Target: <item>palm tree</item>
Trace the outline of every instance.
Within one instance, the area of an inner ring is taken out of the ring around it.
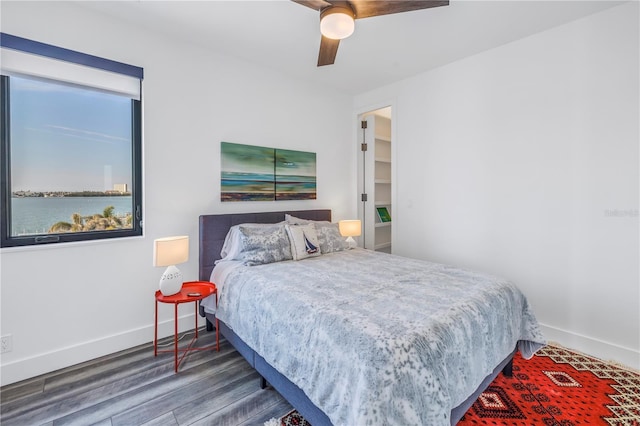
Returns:
[[[73,223],[63,222],[58,222],[51,227],[48,232],[53,233],[82,232],[119,229],[132,226],[132,214],[128,213],[124,218],[125,223],[123,226],[123,219],[113,214],[115,206],[108,206],[103,211],[102,215],[98,213],[84,217],[77,213],[73,213],[71,217]]]
[[[73,226],[72,224],[71,231],[74,232],[79,232],[83,230],[84,224],[84,218],[78,213],[73,213],[72,216]]]
[[[49,230],[48,229],[48,233],[63,233],[70,232],[72,229],[72,224],[71,224],[67,222],[60,221],[51,226]]]
[[[103,217],[105,218],[109,218],[113,216],[113,210],[116,208],[113,206],[107,206],[103,211]]]
[[[108,219],[108,225],[106,225],[106,229],[117,229],[122,228],[122,224],[121,219],[116,216],[113,214],[114,206],[109,206],[104,209],[103,213],[103,217],[107,219]]]

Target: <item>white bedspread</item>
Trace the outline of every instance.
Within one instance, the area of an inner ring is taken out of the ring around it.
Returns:
[[[301,388],[335,425],[450,425],[450,411],[472,394],[486,376],[517,346],[526,359],[546,343],[524,295],[513,285],[500,278],[447,266],[358,249],[298,261],[289,261],[249,267],[243,266],[231,268],[219,293],[218,317],[273,366]]]
[[[212,272],[210,277],[210,281],[216,284],[218,294],[221,294],[228,275],[234,269],[243,265],[241,261],[223,261],[218,263],[217,263]],[[202,305],[206,313],[215,314],[217,308],[215,295],[213,295],[203,299],[200,304]]]

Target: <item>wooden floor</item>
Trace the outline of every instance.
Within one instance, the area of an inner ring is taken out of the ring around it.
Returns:
[[[174,374],[173,354],[160,354],[154,357],[151,343],[0,388],[0,422],[1,426],[64,425],[244,425],[260,425],[274,417],[280,417],[293,408],[272,388],[260,389],[258,375],[235,349],[225,340],[221,338],[219,351],[198,351],[189,354],[181,364],[179,372]],[[202,331],[196,345],[213,345],[215,333]],[[160,342],[170,345],[162,349],[170,349],[173,341],[171,337]]]

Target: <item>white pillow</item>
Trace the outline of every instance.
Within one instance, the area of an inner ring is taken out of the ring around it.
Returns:
[[[221,259],[216,261],[216,263],[222,260],[235,260],[241,251],[241,241],[240,234],[238,229],[239,225],[235,225],[230,228],[225,238],[220,254]]]
[[[326,221],[318,221],[308,220],[285,214],[285,221],[289,224],[297,225],[314,224],[318,238],[322,254],[325,254],[349,249],[349,247],[342,235],[340,234],[338,224]]]
[[[300,225],[312,223],[315,221],[300,218],[293,216],[289,214],[285,214],[285,222],[289,224]]]
[[[291,245],[291,252],[294,260],[301,260],[310,257],[320,256],[322,254],[315,227],[313,224],[299,225],[294,225],[288,224],[285,226]]]

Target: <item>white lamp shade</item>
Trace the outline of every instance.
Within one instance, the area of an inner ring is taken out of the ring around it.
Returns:
[[[331,7],[321,14],[320,30],[322,35],[328,38],[340,40],[349,37],[354,31],[355,25],[353,12],[346,8],[338,7]]]
[[[154,266],[169,266],[179,264],[188,261],[189,253],[189,236],[173,236],[154,240],[154,249],[153,262]]]
[[[343,220],[339,222],[339,230],[342,236],[349,237],[355,237],[361,235],[361,220]]]

